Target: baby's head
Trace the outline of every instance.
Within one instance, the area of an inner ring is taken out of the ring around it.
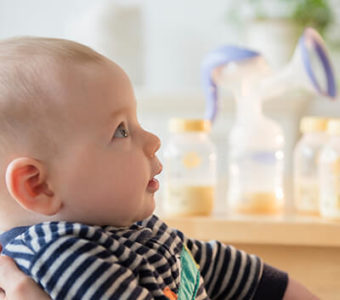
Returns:
[[[157,137],[141,128],[136,115],[136,103],[132,87],[127,76],[116,64],[87,47],[67,40],[38,38],[19,38],[0,42],[0,230],[6,230],[14,226],[28,225],[43,221],[60,220],[102,225],[127,226],[150,215],[154,209],[154,194],[158,187],[158,182],[154,178],[161,170],[161,165],[155,155],[161,143]]]

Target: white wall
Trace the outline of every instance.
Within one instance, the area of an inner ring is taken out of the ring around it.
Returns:
[[[0,37],[2,38],[17,35],[39,35],[57,37],[65,37],[66,24],[81,12],[87,9],[93,1],[89,0],[74,0],[70,1],[66,0],[31,0],[27,1],[23,0],[2,0],[0,3]]]
[[[274,63],[274,56],[280,56],[277,60],[284,63],[288,60],[286,52],[290,55],[296,41],[294,41],[287,51],[277,40],[262,32],[256,35],[255,25],[246,26],[246,22],[233,23],[230,8],[236,9],[241,4],[231,0],[171,0],[102,0],[98,1],[88,0],[0,0],[0,38],[18,35],[34,35],[69,38],[85,43],[108,56],[120,64],[125,69],[135,84],[145,86],[150,90],[167,92],[173,90],[200,89],[200,65],[202,60],[207,52],[219,45],[229,43],[247,47],[251,46],[265,54],[267,59]],[[340,54],[334,53],[336,70],[340,74]],[[260,45],[249,36],[250,31],[257,41],[261,41]],[[288,40],[283,43],[287,46],[290,42]],[[282,32],[276,35],[283,36]],[[337,0],[332,0],[333,5]]]
[[[200,84],[199,70],[201,61],[205,53],[220,43],[240,41],[240,36],[226,25],[226,11],[230,1],[220,0],[207,1],[203,0],[172,0],[102,0],[98,1],[81,0],[0,0],[0,38],[4,38],[19,35],[33,35],[68,38],[77,40],[93,47],[116,61],[123,66],[134,82],[139,85],[147,85],[148,89],[163,90],[194,88],[198,88]]]

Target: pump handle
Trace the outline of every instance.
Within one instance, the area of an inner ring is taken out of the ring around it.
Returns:
[[[335,78],[331,63],[328,55],[326,47],[320,35],[314,29],[309,27],[305,29],[302,35],[299,40],[298,47],[300,48],[301,54],[302,59],[305,70],[312,84],[318,93],[322,95],[330,97],[335,98],[337,93],[336,88]],[[327,83],[327,87],[324,89],[321,88],[322,85],[318,81],[312,66],[311,58],[308,50],[314,50],[316,53],[318,58],[321,63],[323,70]]]

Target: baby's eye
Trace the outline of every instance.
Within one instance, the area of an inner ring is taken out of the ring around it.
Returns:
[[[113,136],[113,138],[125,138],[129,136],[129,134],[128,130],[124,124],[122,123],[121,123],[116,130]]]

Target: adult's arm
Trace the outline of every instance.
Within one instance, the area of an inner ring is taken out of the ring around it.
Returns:
[[[288,284],[283,300],[297,300],[301,299],[308,300],[321,300],[316,296],[314,295],[301,284],[293,279],[289,278]]]

